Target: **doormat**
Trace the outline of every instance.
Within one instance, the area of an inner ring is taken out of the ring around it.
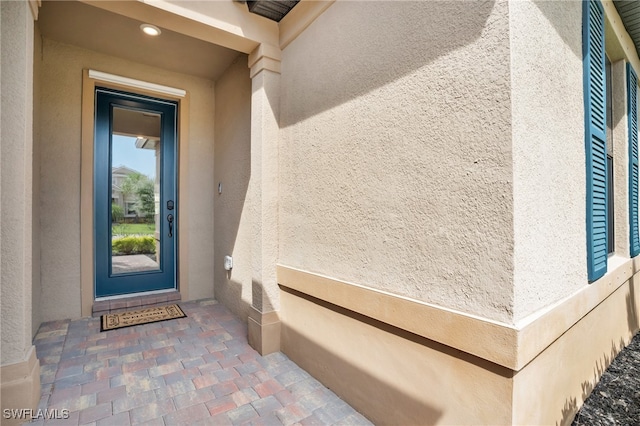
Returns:
[[[176,303],[169,306],[155,307],[134,311],[109,314],[105,314],[101,316],[101,331],[107,331],[132,326],[179,318],[183,318],[187,316]]]

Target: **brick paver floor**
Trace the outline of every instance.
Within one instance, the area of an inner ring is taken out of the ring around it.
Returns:
[[[37,419],[29,424],[118,425],[140,424],[159,425],[179,424],[204,425],[250,424],[261,425],[372,424],[282,353],[261,356],[247,344],[246,325],[213,299],[179,303],[188,317],[179,319],[101,332],[98,317],[42,323],[34,342],[41,365],[42,397],[38,408],[46,415],[60,415],[69,409],[68,419]]]

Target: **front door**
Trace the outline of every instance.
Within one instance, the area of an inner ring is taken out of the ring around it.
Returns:
[[[176,244],[177,238],[176,161],[176,120],[177,104],[173,102],[97,87],[94,150],[95,297],[104,297],[176,288]]]

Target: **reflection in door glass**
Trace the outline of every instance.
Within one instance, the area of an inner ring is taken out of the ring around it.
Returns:
[[[113,114],[111,156],[111,231],[112,275],[151,271],[160,270],[160,240],[159,217],[160,195],[160,115],[121,108],[114,108]]]

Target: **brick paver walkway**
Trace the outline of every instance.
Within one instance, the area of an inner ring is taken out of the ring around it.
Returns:
[[[178,424],[201,425],[252,424],[259,425],[370,424],[365,418],[280,352],[262,357],[247,344],[246,325],[213,300],[179,303],[188,317],[100,333],[99,318],[44,323],[40,328],[34,342],[41,365],[42,398],[38,408],[44,410],[69,410],[69,419],[57,420],[38,419],[29,424],[66,424],[125,425],[134,424],[169,425]]]

